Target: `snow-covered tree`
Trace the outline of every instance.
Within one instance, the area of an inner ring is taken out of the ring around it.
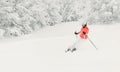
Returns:
[[[92,0],[94,1],[91,0],[91,5],[90,3],[91,7],[91,16],[89,18],[89,22],[92,23],[98,22],[103,23],[108,23],[106,24],[113,22],[117,20],[119,20],[120,13],[119,9],[120,11],[119,7],[120,9],[120,4],[119,6],[120,2],[120,1],[116,0]]]

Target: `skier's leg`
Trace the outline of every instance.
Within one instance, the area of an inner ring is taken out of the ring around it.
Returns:
[[[73,46],[72,44],[68,49],[68,51],[71,51],[72,52],[77,50],[77,46],[81,40],[81,38],[79,36],[74,43],[73,42]]]
[[[86,40],[79,37],[78,38],[74,44],[72,46],[71,52],[76,51],[79,47],[80,46],[81,47]]]
[[[76,35],[76,41],[69,47],[68,48],[65,52],[72,51],[74,49],[75,51],[76,45],[79,41],[79,39]]]
[[[70,47],[72,48],[76,48],[76,46],[80,39],[78,39],[74,42],[76,43],[72,43],[74,44]]]
[[[79,45],[81,40],[80,38],[76,40],[76,41],[72,46],[71,52],[76,51],[78,47],[77,48],[78,43]]]

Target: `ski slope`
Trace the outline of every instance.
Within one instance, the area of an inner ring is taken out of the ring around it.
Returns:
[[[89,36],[93,42],[94,42],[98,49],[97,51],[93,46],[92,46],[88,40],[81,42],[80,43],[76,52],[72,53],[65,53],[65,50],[76,41],[76,37],[73,33],[75,32],[73,31],[79,31],[79,30],[81,27],[81,22],[71,22],[69,23],[65,23],[57,25],[50,27],[46,27],[37,32],[21,37],[17,38],[9,39],[1,39],[0,44],[0,72],[120,72],[120,43],[120,33],[120,26],[119,24],[103,25],[89,25],[90,31]]]

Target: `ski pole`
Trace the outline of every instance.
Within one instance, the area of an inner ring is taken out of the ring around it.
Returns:
[[[98,49],[91,39],[88,37],[89,42],[96,48],[96,51]]]

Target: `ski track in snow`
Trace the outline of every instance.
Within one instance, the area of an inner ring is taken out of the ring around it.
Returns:
[[[68,23],[56,25],[52,27],[47,27],[35,33],[24,36],[19,38],[9,39],[1,39],[0,44],[0,72],[120,72],[119,65],[120,67],[120,48],[119,42],[120,44],[120,33],[119,35],[120,29],[119,30],[120,25],[119,24],[113,25],[89,25],[90,31],[89,36],[95,44],[97,46],[98,50],[97,50],[91,45],[89,41],[85,41],[85,42],[80,44],[79,47],[79,49],[73,53],[67,52],[69,53],[65,53],[65,50],[71,45],[75,42],[76,38],[74,34],[73,35],[74,31],[79,31],[80,25],[82,23],[76,22],[72,22]]]

